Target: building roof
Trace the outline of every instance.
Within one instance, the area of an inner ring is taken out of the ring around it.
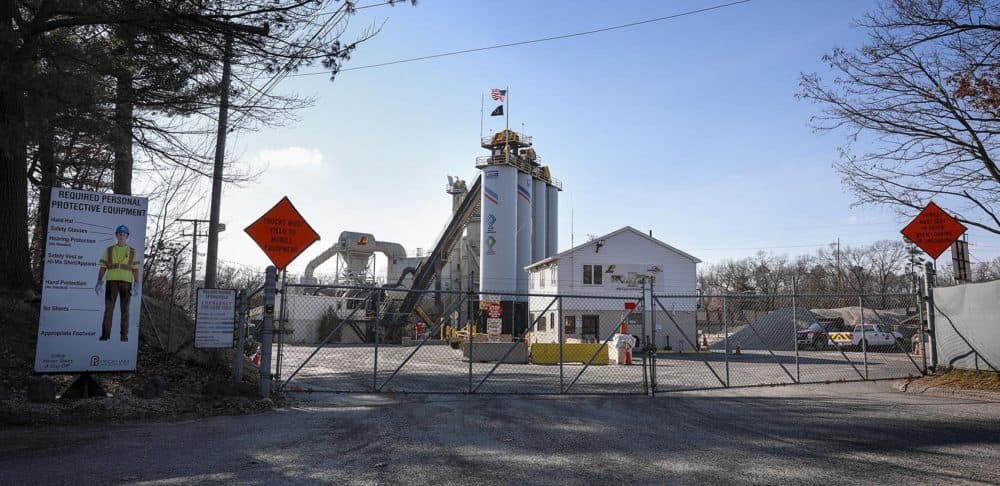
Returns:
[[[536,267],[548,265],[555,262],[559,259],[588,247],[595,245],[600,241],[610,239],[626,232],[631,232],[663,248],[686,258],[694,263],[701,263],[700,259],[650,236],[649,235],[630,226],[626,226],[607,234],[596,238],[584,243],[576,246],[551,257],[533,263],[525,268],[525,271]]]

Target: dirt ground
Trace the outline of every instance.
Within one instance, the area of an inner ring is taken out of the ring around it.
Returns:
[[[248,393],[239,396],[235,386],[226,393],[204,394],[206,383],[232,383],[233,350],[210,352],[193,348],[194,323],[180,311],[175,311],[173,322],[167,322],[168,309],[166,304],[155,299],[144,298],[141,313],[138,365],[135,373],[108,373],[95,376],[111,397],[68,400],[58,400],[52,403],[32,403],[27,400],[28,380],[35,375],[33,369],[40,297],[32,292],[22,293],[0,292],[0,416],[0,423],[28,425],[33,424],[60,424],[126,421],[151,418],[183,418],[219,415],[253,413],[273,408],[276,404],[270,399],[261,399]],[[154,375],[165,379],[167,386],[162,396],[150,399],[140,398],[139,392]],[[244,365],[244,391],[253,390],[260,372],[246,359]],[[75,379],[75,375],[46,375],[57,383],[57,390],[62,391]]]

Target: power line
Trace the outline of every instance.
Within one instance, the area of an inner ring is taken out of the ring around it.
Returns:
[[[750,2],[750,0],[740,0],[732,2],[660,17],[586,31],[535,39],[494,45],[440,53],[361,66],[341,68],[338,73],[379,67],[469,53],[532,44],[594,34],[633,27],[646,24],[688,16],[729,7]],[[318,72],[289,74],[294,77],[330,74],[327,71]]]

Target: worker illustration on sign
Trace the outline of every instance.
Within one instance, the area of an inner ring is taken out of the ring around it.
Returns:
[[[128,342],[129,318],[129,309],[132,293],[139,280],[138,254],[136,250],[128,245],[129,230],[125,225],[120,225],[115,229],[116,244],[106,248],[100,257],[98,279],[95,289],[95,293],[105,292],[105,306],[100,341],[110,340],[113,313],[116,301],[119,302],[121,318],[120,323],[120,338],[122,342]]]

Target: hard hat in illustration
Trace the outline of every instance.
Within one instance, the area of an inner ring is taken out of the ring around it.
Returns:
[[[120,225],[116,228],[115,233],[119,233],[130,234],[128,227],[124,225]]]

